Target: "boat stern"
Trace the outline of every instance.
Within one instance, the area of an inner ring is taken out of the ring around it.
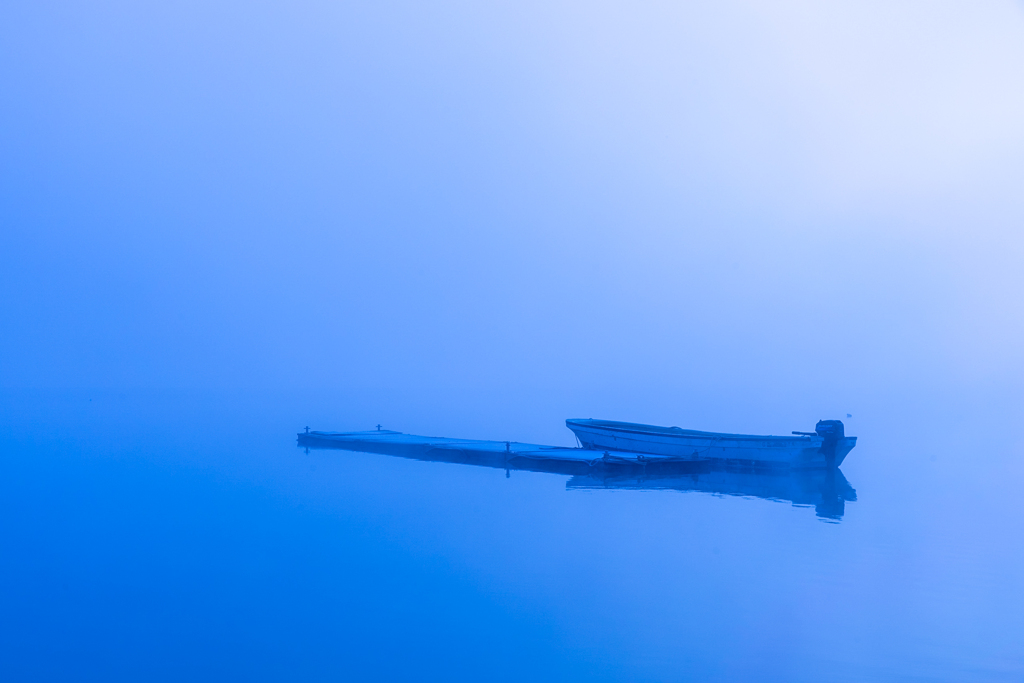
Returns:
[[[819,420],[814,430],[823,440],[821,451],[825,458],[827,464],[838,467],[856,444],[856,437],[846,437],[845,432],[845,426],[841,420]]]

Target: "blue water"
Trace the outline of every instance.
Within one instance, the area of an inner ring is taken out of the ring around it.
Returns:
[[[380,395],[124,391],[6,391],[0,414],[2,556],[0,560],[0,657],[7,680],[314,680],[901,681],[1020,680],[1024,673],[1024,607],[1020,438],[1012,429],[1020,403],[979,406],[978,397],[876,400],[845,422],[860,441],[842,469],[858,495],[838,520],[819,517],[811,507],[757,498],[670,491],[566,490],[567,476],[410,460],[374,454],[297,448],[294,434],[312,420],[314,429],[373,428],[364,414]],[[525,410],[504,418],[518,426],[491,437],[556,438],[562,415],[529,429],[536,413]],[[424,406],[399,415],[414,427],[443,420],[444,406]],[[465,424],[461,436],[486,437],[502,417]]]

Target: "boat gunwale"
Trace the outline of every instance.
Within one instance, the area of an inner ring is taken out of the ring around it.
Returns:
[[[575,427],[601,432],[618,432],[630,434],[672,437],[689,437],[714,440],[761,441],[768,440],[792,442],[796,444],[802,443],[815,444],[823,440],[821,436],[797,435],[756,435],[708,432],[685,429],[677,427],[663,427],[652,425],[603,420],[574,418],[566,420],[566,427],[575,432]]]

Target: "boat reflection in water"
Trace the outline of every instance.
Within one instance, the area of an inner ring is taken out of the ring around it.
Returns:
[[[512,442],[468,440],[417,436],[379,429],[374,431],[345,433],[308,431],[298,434],[298,445],[307,449],[333,449],[377,453],[423,461],[444,462],[504,469],[507,475],[514,470],[570,475],[565,487],[569,490],[596,489],[667,490],[765,499],[814,508],[820,519],[838,521],[843,517],[846,501],[856,501],[856,493],[838,468],[799,469],[759,466],[712,459],[690,460],[666,459],[634,453],[545,446]]]
[[[839,469],[784,472],[746,469],[731,467],[718,469],[713,466],[704,471],[631,475],[627,474],[590,474],[573,476],[566,484],[567,489],[613,489],[689,491],[743,497],[753,497],[782,502],[789,502],[796,506],[814,507],[818,518],[840,521],[845,511],[845,502],[856,500],[856,493]]]

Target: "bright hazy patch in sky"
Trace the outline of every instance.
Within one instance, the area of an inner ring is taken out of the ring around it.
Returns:
[[[755,194],[763,182],[790,201],[806,201],[805,191],[824,192],[838,201],[861,201],[908,192],[918,195],[972,184],[980,174],[991,183],[993,167],[1020,178],[1024,133],[1024,24],[1020,4],[1005,2],[885,2],[667,3],[592,6],[584,2],[562,11],[556,23],[528,22],[547,27],[544,50],[552,53],[553,90],[563,94],[559,101],[590,139],[610,145],[636,146],[644,157],[659,156],[669,169],[707,164],[715,173],[746,183]]]

